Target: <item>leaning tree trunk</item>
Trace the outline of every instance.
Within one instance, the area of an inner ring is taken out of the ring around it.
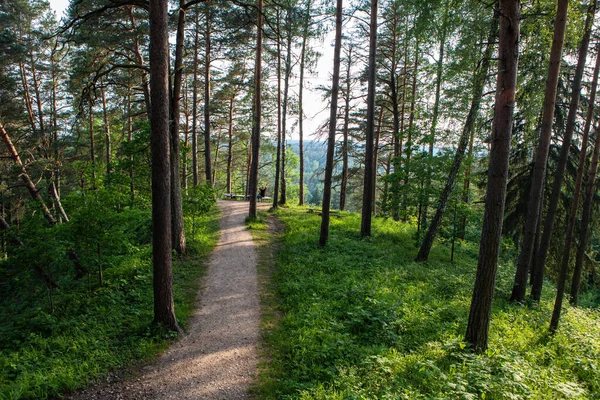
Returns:
[[[478,264],[465,339],[475,351],[480,352],[487,350],[489,324],[496,277],[499,248],[503,222],[510,151],[510,145],[516,87],[520,17],[520,0],[499,0],[499,45],[498,76],[496,90],[495,116],[493,125],[486,197]]]
[[[24,182],[25,186],[33,199],[38,202],[47,221],[52,225],[56,225],[57,222],[39,193],[39,192],[34,183],[30,178],[21,160],[19,155],[3,125],[0,122],[0,135],[11,155],[15,163],[19,168],[21,180]]]
[[[551,195],[544,225],[543,233],[538,253],[535,257],[536,265],[534,269],[536,274],[533,280],[533,286],[531,290],[531,297],[536,301],[540,301],[543,284],[543,276],[558,204],[564,174],[568,161],[568,157],[572,138],[578,111],[579,100],[581,93],[581,83],[587,57],[587,55],[596,6],[596,0],[592,0],[589,6],[585,26],[584,35],[580,44],[579,57],[573,82],[570,105],[558,163],[555,173]]]
[[[375,105],[376,53],[377,20],[378,0],[371,0],[370,13],[370,31],[368,77],[367,110],[366,132],[365,153],[365,163],[362,212],[361,225],[361,237],[371,236],[373,192],[373,172],[374,168],[373,161]]]
[[[589,229],[592,213],[592,206],[595,193],[595,189],[600,153],[600,127],[596,127],[596,133],[593,154],[588,177],[584,202],[583,207],[580,232],[579,237],[579,245],[577,252],[576,261],[571,285],[570,298],[571,304],[577,306],[583,267],[583,261],[588,240]]]
[[[169,135],[169,42],[168,19],[168,0],[153,0],[150,4],[150,49],[151,101],[152,107],[151,120],[152,186],[152,233],[154,292],[154,323],[163,325],[169,329],[177,332],[181,332],[176,319],[174,309],[172,273],[171,234],[171,179]]]
[[[580,151],[578,168],[575,185],[571,202],[571,206],[567,223],[567,230],[565,236],[563,251],[561,259],[559,278],[557,284],[557,292],[550,326],[550,330],[554,331],[558,328],[562,307],[563,298],[569,266],[569,262],[573,237],[583,178],[586,161],[587,150],[590,128],[594,112],[594,106],[598,79],[598,75],[600,70],[600,51],[597,55],[591,91],[589,101],[586,120]]]
[[[322,217],[319,242],[319,246],[325,246],[328,240],[330,216],[332,179],[333,171],[336,129],[337,125],[338,98],[339,90],[340,64],[342,33],[342,20],[343,0],[337,0],[336,17],[336,32],[334,50],[334,68],[332,80],[331,98],[329,127],[328,144],[326,158],[325,176],[323,193],[322,212]]]
[[[255,65],[253,111],[253,123],[251,143],[251,157],[250,174],[248,186],[249,204],[249,217],[256,220],[257,214],[257,199],[256,199],[258,188],[258,171],[261,123],[261,88],[262,70],[261,66],[262,54],[262,20],[263,0],[257,0],[257,37]]]
[[[436,235],[441,225],[444,214],[455,186],[456,180],[469,142],[472,135],[473,126],[479,112],[485,84],[489,68],[490,60],[492,55],[494,39],[497,33],[497,29],[496,18],[492,24],[484,53],[477,69],[473,77],[473,95],[471,103],[459,141],[459,145],[456,151],[452,166],[447,180],[443,190],[440,196],[438,207],[421,245],[416,261],[421,262],[427,260]]]
[[[558,0],[557,12],[554,25],[554,33],[549,62],[548,75],[546,83],[545,96],[542,121],[540,129],[540,137],[536,153],[531,187],[528,200],[527,217],[524,227],[523,238],[521,242],[521,249],[518,260],[511,300],[520,302],[524,300],[535,240],[535,233],[542,204],[543,191],[546,174],[548,157],[550,145],[558,82],[566,25],[568,6],[568,0]]]

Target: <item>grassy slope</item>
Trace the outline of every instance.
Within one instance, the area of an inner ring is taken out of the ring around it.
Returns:
[[[23,398],[42,399],[72,390],[112,371],[140,363],[155,356],[173,339],[173,334],[152,328],[153,309],[151,248],[149,244],[131,250],[129,254],[111,258],[111,265],[104,270],[104,286],[98,288],[96,276],[92,276],[92,294],[88,294],[86,280],[67,282],[55,294],[56,311],[52,314],[48,312],[48,299],[39,282],[19,283],[19,275],[11,276],[12,291],[1,295],[0,319],[5,322],[0,329],[0,399],[19,399]],[[188,232],[188,244],[191,254],[174,262],[175,307],[178,319],[184,327],[194,308],[195,299],[204,270],[202,262],[218,240],[218,209],[206,216],[196,218],[195,238]],[[187,227],[191,226],[191,221],[186,221]]]
[[[600,313],[596,310],[566,308],[559,332],[553,336],[546,334],[554,294],[548,283],[540,306],[511,305],[507,300],[515,268],[509,262],[501,262],[492,317],[489,352],[478,357],[465,350],[463,340],[476,265],[477,245],[460,243],[454,264],[449,263],[449,248],[436,245],[427,264],[413,263],[416,252],[413,227],[379,219],[374,220],[374,237],[364,240],[359,239],[360,220],[358,215],[344,214],[342,218],[333,218],[329,243],[324,250],[317,247],[320,218],[301,209],[281,210],[277,215],[286,226],[284,245],[279,254],[273,280],[284,315],[279,324],[264,332],[270,351],[272,368],[263,373],[258,390],[264,398],[339,399],[460,399],[519,399],[600,398]]]

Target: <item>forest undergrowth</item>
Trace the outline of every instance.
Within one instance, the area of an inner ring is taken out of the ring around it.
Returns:
[[[74,195],[64,201],[65,207],[71,211],[70,222],[40,229],[40,220],[23,221],[32,225],[20,229],[21,249],[7,260],[0,262],[0,390],[0,399],[46,399],[74,390],[96,380],[127,374],[128,368],[152,359],[171,342],[177,338],[177,334],[152,325],[153,311],[151,230],[151,212],[149,202],[139,201],[136,206],[129,206],[114,190],[103,189],[88,192],[84,198]],[[205,269],[204,261],[218,240],[219,213],[214,204],[212,191],[194,187],[194,196],[187,196],[184,204],[188,253],[174,259],[173,271],[175,308],[178,320],[184,329],[195,307],[195,301]],[[79,267],[65,255],[73,250],[79,259]]]
[[[318,246],[320,218],[304,207],[278,210],[277,216],[286,226],[282,247],[278,253],[270,290],[275,294],[281,316],[276,323],[263,323],[263,336],[270,359],[262,371],[257,390],[262,398],[283,399],[600,399],[600,311],[596,308],[574,308],[566,306],[559,330],[553,336],[547,331],[555,294],[552,283],[546,282],[542,301],[538,304],[517,305],[509,302],[515,268],[508,255],[515,250],[506,244],[500,262],[492,313],[489,349],[483,354],[474,354],[465,346],[464,337],[477,262],[478,244],[466,241],[458,242],[454,262],[450,263],[450,246],[439,242],[435,246],[427,263],[414,263],[416,226],[387,219],[374,219],[373,237],[360,240],[360,215],[342,212],[332,219],[329,242],[324,249]]]

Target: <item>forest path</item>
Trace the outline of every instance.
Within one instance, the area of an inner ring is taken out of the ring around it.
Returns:
[[[116,383],[101,385],[78,392],[73,399],[249,399],[248,390],[255,377],[258,360],[260,306],[257,285],[257,253],[251,234],[246,228],[245,219],[248,214],[248,202],[228,201],[218,201],[221,210],[219,242],[211,254],[199,301],[199,306],[194,313],[186,336],[172,346],[154,363],[142,368],[138,377]],[[260,208],[266,208],[269,204],[259,203]]]

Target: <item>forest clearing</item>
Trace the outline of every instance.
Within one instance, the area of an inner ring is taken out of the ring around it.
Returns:
[[[599,193],[600,129],[597,90],[600,69],[598,0],[335,0],[9,0],[0,5],[0,400],[69,398],[180,399],[212,398],[319,399],[445,398],[600,399],[600,276]]]

